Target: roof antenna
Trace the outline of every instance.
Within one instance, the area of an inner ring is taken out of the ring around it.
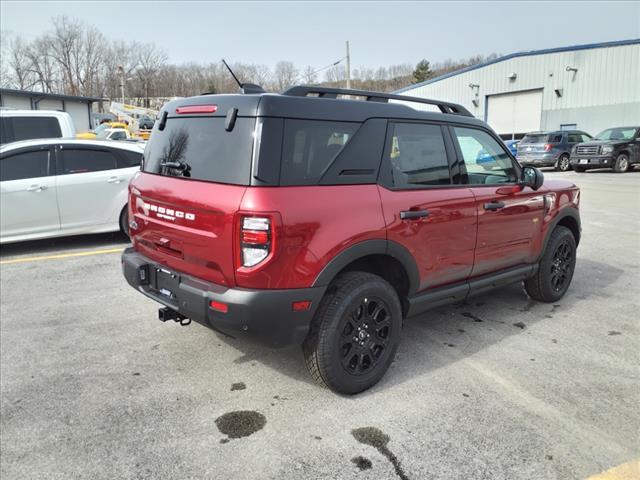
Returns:
[[[228,70],[240,88],[240,92],[244,94],[255,94],[266,93],[264,89],[260,86],[255,84],[247,83],[241,83],[234,73],[230,67],[224,59],[222,59],[223,64]]]

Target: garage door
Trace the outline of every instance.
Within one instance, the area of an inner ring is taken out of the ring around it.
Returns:
[[[516,139],[528,132],[540,130],[540,126],[542,105],[542,89],[489,96],[487,106],[487,121],[492,128],[500,135],[504,138],[511,138],[512,134]]]

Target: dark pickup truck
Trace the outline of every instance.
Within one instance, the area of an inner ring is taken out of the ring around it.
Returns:
[[[623,173],[633,168],[633,165],[640,163],[640,127],[618,127],[605,130],[596,136],[594,140],[578,144],[572,148],[570,160],[571,165],[576,172],[583,172],[588,169],[605,168],[612,168],[615,173]]]

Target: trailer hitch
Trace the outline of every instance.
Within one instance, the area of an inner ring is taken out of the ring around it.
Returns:
[[[186,326],[190,324],[191,320],[178,312],[168,307],[165,307],[158,310],[158,317],[160,321],[165,322],[169,320],[172,320],[176,322],[180,323],[181,326]]]

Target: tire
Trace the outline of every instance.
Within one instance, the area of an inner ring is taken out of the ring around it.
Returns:
[[[582,173],[585,172],[585,168],[581,167],[576,165],[577,166],[573,166],[573,170],[578,173]]]
[[[556,167],[556,170],[565,172],[570,170],[571,168],[570,159],[568,155],[564,154],[559,157]]]
[[[303,351],[306,364],[313,378],[319,383],[338,393],[347,394],[356,394],[373,386],[383,377],[393,360],[399,344],[402,324],[402,312],[398,295],[392,286],[379,276],[363,272],[346,272],[338,277],[329,287],[318,308],[313,320],[309,334],[303,344]]]
[[[125,206],[121,212],[119,220],[120,230],[127,238],[130,238],[129,232],[128,209],[128,205],[125,205]]]
[[[613,169],[614,172],[619,173],[624,173],[628,171],[629,169],[629,157],[625,154],[620,154],[616,159]]]
[[[576,241],[571,230],[563,226],[557,226],[552,233],[539,264],[536,274],[524,282],[525,290],[531,298],[544,302],[554,302],[563,297],[570,285],[574,272],[576,260]]]

